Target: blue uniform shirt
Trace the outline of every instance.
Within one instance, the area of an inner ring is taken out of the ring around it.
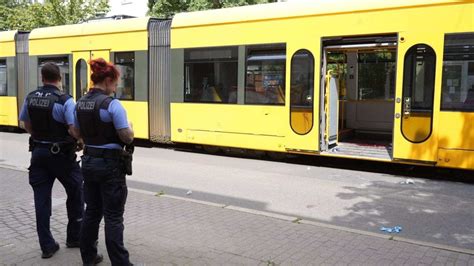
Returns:
[[[128,122],[126,111],[118,99],[115,99],[111,101],[107,110],[100,109],[100,117],[101,121],[108,123],[108,122],[112,122],[116,130],[124,129],[129,127]],[[86,145],[86,146],[98,148],[115,149],[121,149],[121,146],[117,143],[110,143],[102,145]],[[76,112],[74,112],[74,125],[78,128],[80,128],[77,117]]]

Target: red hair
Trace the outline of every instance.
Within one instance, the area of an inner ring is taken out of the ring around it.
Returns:
[[[91,78],[92,82],[95,84],[103,82],[106,78],[110,78],[114,81],[118,79],[120,74],[118,70],[112,63],[108,62],[107,62],[102,58],[98,58],[89,61],[90,66],[92,71]]]

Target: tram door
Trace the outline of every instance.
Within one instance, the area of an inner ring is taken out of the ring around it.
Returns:
[[[73,64],[74,80],[73,84],[74,92],[73,94],[76,100],[80,99],[84,95],[85,95],[90,87],[90,75],[91,73],[89,63],[88,65],[89,60],[101,57],[108,61],[109,61],[110,55],[109,50],[97,50],[95,51],[79,51],[73,52]]]
[[[321,83],[320,102],[320,135],[319,137],[320,151],[326,151],[336,146],[338,141],[339,113],[339,91],[337,75],[333,70],[328,70],[328,56],[331,50],[324,46],[322,56],[321,77],[320,85]]]
[[[417,32],[415,33],[400,33],[399,38],[398,57],[397,59],[398,63],[395,103],[393,157],[396,159],[418,161],[426,163],[435,163],[437,158],[437,150],[438,148],[436,126],[434,122],[435,116],[434,110],[439,110],[439,101],[434,100],[440,98],[439,92],[434,89],[440,87],[441,77],[436,76],[436,73],[441,73],[440,70],[442,59],[441,47],[439,47],[429,41],[433,37],[423,32]]]

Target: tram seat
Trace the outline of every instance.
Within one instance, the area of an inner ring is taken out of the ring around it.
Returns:
[[[277,89],[278,95],[278,103],[283,104],[285,103],[285,98],[284,94],[285,95],[283,90],[281,86],[278,86],[278,91]]]
[[[222,100],[220,96],[217,92],[215,88],[216,87],[209,87],[203,91],[201,98],[202,101],[207,102],[222,102]]]

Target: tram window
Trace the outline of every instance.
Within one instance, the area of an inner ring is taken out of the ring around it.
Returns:
[[[237,103],[238,58],[238,47],[219,47],[216,48],[185,49],[184,54],[185,81],[184,88],[185,102],[221,103]]]
[[[292,56],[291,67],[290,107],[291,115],[290,117],[291,121],[291,126],[295,133],[300,134],[306,134],[311,131],[313,124],[313,108],[314,86],[314,58],[311,52],[307,50],[299,50]]]
[[[368,52],[358,52],[358,94],[359,100],[393,100],[395,92],[396,65],[395,61],[396,57],[396,53],[394,51],[384,50],[386,51]]]
[[[441,110],[454,111],[474,111],[474,33],[461,33],[459,34],[448,34],[445,36],[442,79],[442,97]]]
[[[6,60],[0,60],[0,96],[7,96],[7,69]]]
[[[134,88],[135,66],[135,61],[134,52],[116,52],[114,57],[114,61],[115,65],[119,71],[120,75],[115,95],[117,98],[127,100],[134,100]]]
[[[411,102],[411,110],[414,112],[431,112],[433,107],[433,98],[435,74],[435,70],[436,56],[434,51],[430,46],[423,44],[418,44],[411,47],[407,52],[405,56],[404,67],[403,96],[405,100]]]
[[[251,46],[247,47],[246,68],[246,73],[245,104],[252,104],[285,105],[285,77],[286,55],[286,45],[282,44],[277,44],[275,45],[267,45]]]
[[[69,79],[70,75],[69,70],[69,62],[68,57],[51,57],[47,58],[43,57],[38,59],[38,86],[42,86],[42,82],[41,69],[46,63],[51,62],[55,64],[59,67],[60,71],[61,78],[62,84],[62,91],[67,94],[71,93],[70,92],[69,83],[70,85]]]

